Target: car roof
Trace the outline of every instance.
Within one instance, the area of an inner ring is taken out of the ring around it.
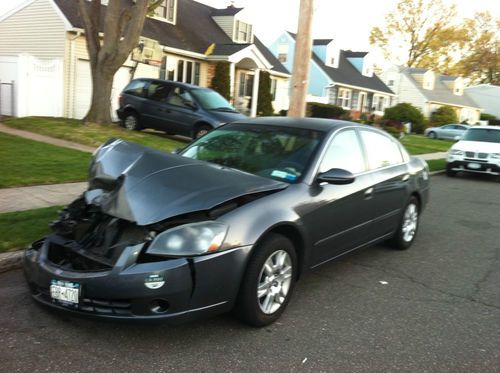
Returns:
[[[139,81],[139,80],[143,81],[152,82],[166,83],[190,89],[196,88],[207,89],[209,88],[206,88],[191,84],[180,82],[175,81],[158,79],[150,78],[135,78],[134,81]]]
[[[362,127],[362,125],[353,122],[333,119],[311,118],[301,118],[279,117],[260,117],[258,118],[251,118],[239,120],[232,123],[239,124],[244,124],[267,125],[281,127],[305,129],[309,129],[324,132],[329,132],[337,129],[354,126]]]
[[[478,129],[487,129],[500,130],[500,126],[491,126],[487,125],[489,126],[476,126],[468,128],[471,130]]]

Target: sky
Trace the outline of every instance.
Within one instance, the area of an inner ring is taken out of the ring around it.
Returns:
[[[332,38],[336,40],[340,48],[345,49],[369,51],[370,47],[368,40],[369,34],[372,27],[383,24],[384,16],[394,8],[398,0],[350,0],[346,1],[330,0],[315,0],[315,11],[313,23],[313,38]],[[235,6],[246,8],[253,20],[255,32],[264,43],[270,44],[285,30],[296,32],[299,6],[299,0],[234,0]],[[488,11],[500,18],[500,0],[443,0],[447,3],[457,4],[459,17],[471,17],[475,11]],[[0,15],[26,1],[24,0],[0,0]],[[224,8],[230,4],[231,0],[198,0],[198,1],[217,8]]]

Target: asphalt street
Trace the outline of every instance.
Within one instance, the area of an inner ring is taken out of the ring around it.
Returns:
[[[500,182],[488,178],[467,176],[451,179],[444,176],[433,176],[431,202],[422,217],[420,229],[415,245],[408,251],[394,251],[382,245],[355,253],[323,266],[304,276],[298,284],[291,303],[279,322],[262,329],[249,328],[227,315],[183,325],[113,323],[81,319],[53,313],[37,306],[30,298],[21,271],[12,271],[0,275],[0,371],[59,372],[120,371],[160,372],[165,371],[263,371],[286,371],[384,372],[399,371],[422,372],[500,372]]]

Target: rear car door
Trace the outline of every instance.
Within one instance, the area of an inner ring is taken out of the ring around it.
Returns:
[[[410,178],[406,157],[403,153],[399,144],[391,137],[382,133],[367,129],[360,129],[361,137],[367,158],[370,171],[373,182],[374,219],[372,224],[375,236],[380,237],[392,232],[397,228],[401,212],[408,198],[408,182]]]
[[[370,240],[372,236],[370,222],[373,217],[374,204],[372,198],[373,184],[370,174],[366,172],[366,163],[359,137],[356,130],[352,128],[342,130],[335,135],[328,147],[319,167],[319,173],[328,171],[333,168],[339,168],[347,170],[356,175],[355,181],[347,185],[337,185],[329,184],[313,185],[310,193],[315,194],[318,205],[305,219],[314,241],[312,264],[317,265],[337,256]]]
[[[199,117],[193,98],[185,88],[178,86],[174,86],[170,91],[169,95],[166,101],[167,105],[169,119],[176,129],[177,133],[187,136],[191,135],[194,125]]]
[[[173,126],[168,117],[166,101],[170,92],[171,87],[167,84],[157,81],[151,81],[146,90],[146,94],[147,100],[145,100],[142,106],[141,115],[145,123],[145,127],[153,128],[166,131],[171,130]]]

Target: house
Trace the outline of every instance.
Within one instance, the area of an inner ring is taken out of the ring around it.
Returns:
[[[497,119],[500,119],[500,86],[489,84],[482,84],[476,86],[466,87],[465,90],[466,94],[470,97],[483,109],[484,113],[487,113],[496,116]]]
[[[332,39],[314,39],[313,44],[309,76],[308,101],[334,104],[351,111],[351,116],[354,120],[362,113],[372,113],[378,115],[383,115],[384,109],[392,105],[394,94],[379,78],[373,71],[373,63],[370,53],[364,52],[355,52],[338,48]],[[269,49],[288,70],[292,71],[293,67],[296,39],[296,34],[289,32],[285,32],[270,45]]]
[[[132,78],[141,77],[161,78],[190,83],[202,86],[210,86],[216,63],[223,60],[229,63],[232,101],[238,107],[255,116],[260,71],[270,72],[272,83],[273,104],[276,111],[288,108],[289,72],[262,43],[254,33],[251,21],[244,9],[231,6],[224,9],[218,9],[190,0],[164,0],[152,16],[147,18],[137,47],[114,77],[112,100],[112,115],[117,107],[119,93]],[[92,88],[89,61],[83,27],[78,8],[78,0],[29,0],[0,19],[0,82],[15,82],[14,115],[21,116],[36,115],[61,116],[80,119],[84,117],[90,105]]]
[[[474,124],[479,121],[481,109],[479,105],[474,102],[464,90],[464,83],[461,77],[441,75],[436,73],[430,69],[420,68],[412,68],[396,66],[391,66],[380,75],[383,80],[396,94],[397,98],[395,104],[405,102],[409,103],[419,108],[423,113],[425,118],[430,118],[431,114],[438,108],[442,106],[452,106],[455,110],[459,121]]]

